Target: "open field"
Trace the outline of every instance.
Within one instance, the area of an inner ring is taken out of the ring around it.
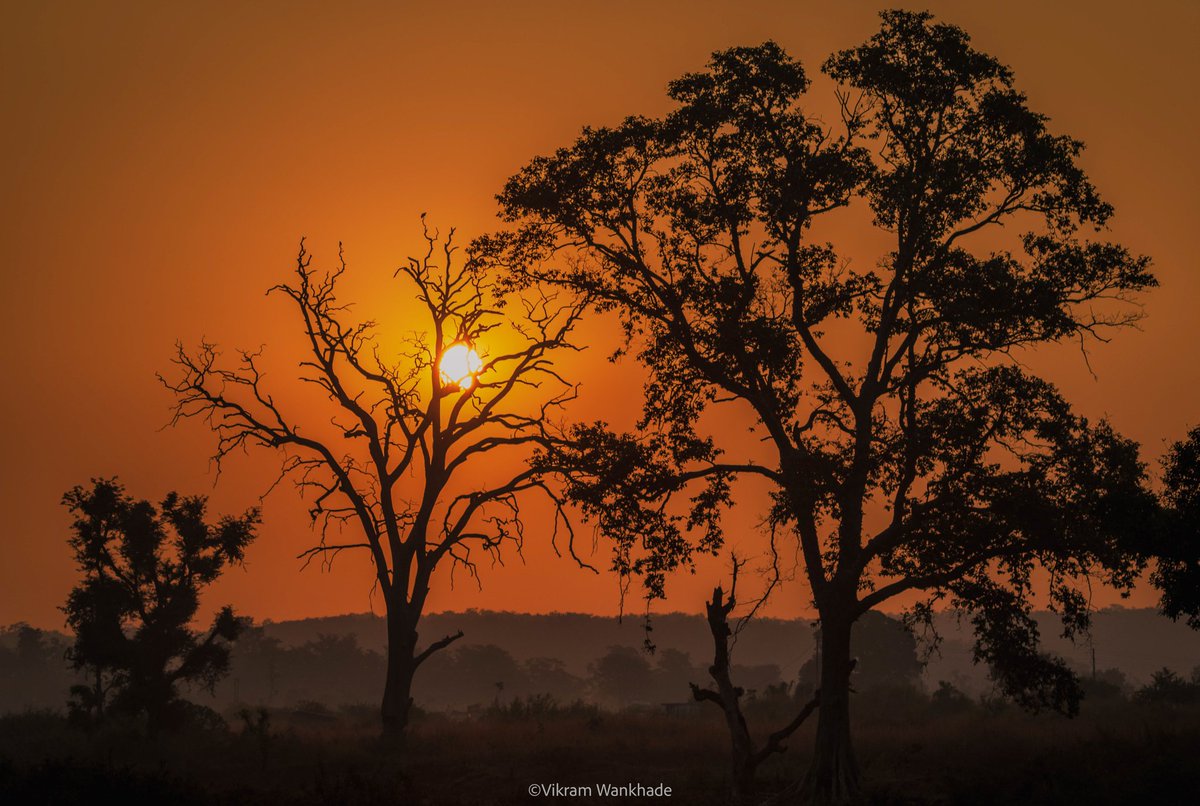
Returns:
[[[727,737],[714,709],[687,716],[640,712],[607,713],[583,706],[534,713],[495,708],[467,721],[426,714],[417,723],[404,750],[379,741],[371,709],[347,709],[335,715],[280,711],[269,716],[267,731],[256,731],[232,713],[228,727],[197,728],[151,742],[130,726],[110,726],[89,736],[55,715],[35,712],[0,717],[0,789],[6,803],[54,804],[84,802],[278,804],[429,804],[437,806],[506,806],[510,804],[644,801],[656,798],[530,797],[531,785],[594,786],[600,783],[670,786],[671,802],[701,806],[727,803]],[[894,701],[861,702],[856,739],[868,804],[1165,804],[1190,802],[1200,787],[1200,706],[1158,706],[1120,701],[1097,704],[1075,720],[972,705],[953,713],[940,713],[927,702],[898,695]],[[812,736],[803,731],[792,739],[789,751],[765,764],[760,775],[762,799],[781,794],[802,775]],[[771,725],[772,718],[751,714],[752,724]]]

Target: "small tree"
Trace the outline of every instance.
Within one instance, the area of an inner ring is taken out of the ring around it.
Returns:
[[[236,639],[242,626],[230,606],[222,607],[206,632],[190,629],[198,611],[200,590],[217,579],[229,563],[240,563],[260,521],[257,508],[238,517],[226,516],[214,524],[206,523],[206,498],[169,493],[158,508],[148,501],[132,499],[115,479],[96,479],[89,490],[79,486],[65,494],[63,502],[75,517],[70,544],[83,579],[71,592],[64,610],[76,638],[68,656],[74,669],[85,671],[91,684],[72,687],[72,713],[93,722],[108,712],[145,715],[151,733],[177,724],[183,709],[178,693],[178,684],[199,684],[210,690],[229,668],[229,642]]]
[[[320,540],[299,557],[331,560],[344,550],[363,550],[371,557],[387,620],[387,672],[380,713],[386,734],[401,736],[409,720],[413,677],[424,660],[462,636],[461,631],[421,646],[417,629],[437,569],[444,563],[464,568],[475,577],[479,552],[499,562],[506,547],[520,552],[525,533],[520,507],[529,494],[545,493],[554,509],[551,544],[567,524],[558,509],[558,499],[525,463],[526,453],[547,440],[547,414],[574,397],[575,389],[557,373],[552,356],[573,348],[568,339],[582,308],[541,293],[507,298],[497,285],[498,277],[469,256],[462,260],[451,229],[446,240],[425,228],[426,251],[395,271],[419,301],[423,319],[406,323],[409,330],[425,327],[398,355],[387,355],[375,342],[373,322],[353,322],[336,286],[348,267],[339,251],[339,266],[325,274],[310,267],[311,257],[301,243],[293,282],[270,289],[289,301],[303,326],[308,352],[300,363],[300,379],[323,391],[329,405],[325,414],[291,405],[266,387],[258,353],[240,352],[234,365],[223,364],[215,345],[204,343],[194,353],[177,346],[178,377],[163,381],[178,398],[174,421],[201,417],[217,434],[216,464],[238,448],[260,447],[284,453],[283,471],[310,497],[313,523],[320,526]],[[326,541],[330,524],[347,525],[353,537],[346,541]],[[482,470],[470,486],[461,479]],[[548,383],[554,391],[538,393]]]
[[[920,13],[888,11],[875,37],[825,62],[843,113],[836,128],[805,112],[800,102],[811,83],[804,69],[773,42],[715,53],[708,69],[669,83],[676,109],[661,119],[631,118],[613,128],[586,129],[574,144],[531,162],[507,182],[499,201],[514,229],[481,244],[520,274],[580,291],[621,318],[628,347],[649,370],[643,417],[632,433],[616,433],[604,423],[578,426],[568,450],[546,453],[546,466],[565,476],[568,493],[613,541],[620,570],[644,575],[651,595],[661,595],[666,574],[722,544],[720,515],[737,477],[754,476],[771,485],[773,534],[795,540],[821,626],[820,698],[815,751],[804,789],[810,801],[844,802],[859,789],[849,718],[850,635],[857,618],[904,592],[925,594],[909,618],[927,616],[939,600],[969,611],[977,636],[975,651],[1007,693],[1031,707],[1077,708],[1078,682],[1060,662],[1041,654],[1032,610],[1036,568],[1048,572],[1050,600],[1071,634],[1089,623],[1083,579],[1094,575],[1126,589],[1132,585],[1146,555],[1133,540],[1154,509],[1135,443],[1076,414],[1052,384],[1028,372],[1011,354],[1042,344],[1101,337],[1137,317],[1120,303],[1155,284],[1145,258],[1085,233],[1102,228],[1111,213],[1078,164],[1081,142],[1049,131],[1046,117],[1030,109],[1007,66],[973,48],[965,32]],[[855,208],[890,246],[861,269],[813,236],[813,226],[832,210]],[[737,407],[755,432],[701,430],[701,415],[715,407]],[[767,445],[767,459],[746,450],[750,445]]]

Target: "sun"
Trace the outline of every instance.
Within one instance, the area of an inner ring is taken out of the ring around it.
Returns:
[[[439,365],[439,371],[442,382],[448,385],[455,386],[462,390],[470,389],[474,385],[475,376],[482,370],[483,364],[482,359],[468,343],[459,342],[452,345],[444,350]]]

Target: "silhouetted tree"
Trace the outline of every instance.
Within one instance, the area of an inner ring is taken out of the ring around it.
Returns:
[[[934,713],[942,715],[951,715],[971,710],[975,704],[970,697],[948,681],[940,680],[937,689],[931,694],[931,708]]]
[[[1142,702],[1159,704],[1176,705],[1200,702],[1200,682],[1194,679],[1189,682],[1169,668],[1164,667],[1153,674],[1151,683],[1135,692],[1135,699]]]
[[[893,689],[919,686],[923,665],[919,657],[917,641],[913,633],[904,626],[903,622],[879,612],[873,611],[862,615],[856,622],[850,645],[851,656],[858,659],[853,678],[853,687],[859,691],[888,688]],[[819,653],[814,652],[814,656],[803,664],[798,678],[802,689],[810,692],[820,686]],[[817,628],[818,645],[820,638],[820,624]]]
[[[436,666],[431,668],[427,681],[421,688],[425,697],[440,704],[455,703],[468,706],[482,706],[499,699],[505,690],[520,692],[525,690],[525,673],[509,652],[498,646],[487,644],[468,644],[436,659]]]
[[[1175,621],[1184,616],[1191,627],[1200,629],[1200,427],[1191,429],[1186,438],[1172,445],[1163,461],[1164,517],[1151,553],[1156,563],[1151,580],[1162,592],[1161,610]]]
[[[362,647],[354,633],[336,635],[318,634],[313,639],[291,647],[267,634],[262,626],[246,626],[232,655],[230,672],[216,693],[220,700],[234,704],[295,705],[302,701],[318,701],[330,706],[359,705],[374,697],[384,682],[386,661],[382,653]]]
[[[525,661],[524,670],[527,681],[527,695],[548,697],[558,702],[570,702],[582,698],[584,681],[569,672],[561,659],[550,657],[535,657]]]
[[[610,646],[606,653],[589,664],[588,669],[592,686],[598,698],[612,705],[620,706],[638,702],[647,702],[653,685],[653,669],[642,651],[629,646]]]
[[[146,500],[134,500],[115,479],[95,479],[90,489],[75,486],[62,500],[74,516],[70,544],[83,579],[71,592],[64,610],[76,638],[68,656],[75,670],[85,670],[90,684],[73,686],[71,708],[78,717],[94,720],[109,712],[146,715],[151,733],[174,726],[185,711],[176,690],[180,683],[212,687],[229,669],[229,642],[236,639],[242,626],[231,607],[223,607],[205,632],[190,629],[199,607],[199,593],[231,563],[240,563],[260,521],[258,509],[250,509],[240,517],[226,516],[213,525],[205,521],[207,498],[169,493],[157,508]]]
[[[573,347],[567,340],[582,308],[575,304],[560,304],[552,294],[507,299],[497,290],[496,277],[470,256],[461,260],[452,229],[446,239],[425,228],[426,252],[396,269],[420,303],[423,321],[405,322],[406,329],[429,328],[398,355],[389,355],[375,343],[374,322],[353,322],[336,288],[347,268],[344,259],[328,274],[310,268],[311,258],[301,242],[294,281],[270,289],[291,302],[303,325],[308,353],[301,363],[301,380],[313,384],[329,398],[326,413],[287,403],[265,385],[258,352],[241,352],[233,365],[223,364],[215,346],[204,342],[194,353],[177,346],[178,377],[163,381],[179,398],[174,421],[200,417],[218,434],[217,463],[232,451],[255,446],[283,452],[282,477],[291,477],[309,497],[314,524],[321,524],[320,542],[299,555],[307,560],[319,556],[331,561],[341,550],[367,550],[386,611],[388,646],[381,714],[385,733],[401,736],[409,719],[413,675],[426,659],[461,636],[461,631],[420,647],[417,627],[437,568],[445,560],[475,575],[479,552],[498,562],[505,546],[520,551],[524,535],[520,504],[527,494],[543,491],[557,508],[557,498],[524,462],[523,452],[544,440],[546,414],[573,397],[575,391],[555,370],[551,355]],[[459,377],[444,371],[442,359],[450,349],[479,362]],[[347,524],[356,536],[348,542],[326,542],[329,524]],[[539,400],[530,398],[546,382],[560,390]],[[555,508],[552,543],[564,524]]]
[[[65,694],[80,677],[69,668],[66,658],[70,643],[62,634],[37,629],[23,622],[0,629],[0,712],[22,709],[50,709],[62,707]]]
[[[743,565],[735,556],[728,599],[721,587],[715,588],[711,599],[706,605],[707,619],[714,646],[714,661],[707,671],[716,685],[715,689],[703,688],[693,683],[691,687],[694,698],[699,701],[709,701],[721,707],[731,742],[731,771],[732,793],[735,803],[748,803],[754,794],[756,772],[761,763],[773,754],[782,752],[786,749],[783,744],[807,719],[819,705],[819,692],[808,701],[788,724],[770,734],[760,747],[753,739],[741,706],[741,699],[745,692],[743,688],[735,684],[732,677],[729,639],[734,634],[728,619],[737,606],[736,593],[738,573]]]
[[[1119,668],[1107,668],[1081,676],[1081,682],[1083,697],[1086,702],[1110,701],[1123,699],[1130,687],[1127,676]]]
[[[576,290],[621,318],[627,346],[649,370],[643,415],[634,433],[616,433],[604,423],[578,426],[570,449],[545,454],[546,468],[565,474],[568,493],[614,542],[620,571],[644,574],[649,596],[661,595],[665,574],[722,544],[720,517],[736,477],[756,476],[772,485],[770,520],[776,539],[795,538],[821,625],[820,703],[815,751],[804,789],[809,800],[841,802],[858,791],[858,773],[849,730],[850,635],[856,618],[903,592],[927,594],[909,616],[925,616],[939,599],[968,611],[976,632],[975,652],[1009,695],[1032,707],[1076,708],[1078,681],[1061,663],[1041,654],[1030,602],[1037,567],[1048,573],[1050,598],[1073,634],[1088,625],[1087,599],[1073,582],[1091,574],[1128,589],[1141,567],[1140,553],[1125,540],[1152,509],[1136,444],[1075,414],[1055,388],[1012,358],[1017,351],[1045,343],[1085,341],[1137,317],[1120,304],[1155,284],[1148,261],[1115,244],[1084,237],[1084,228],[1101,229],[1112,213],[1078,165],[1081,142],[1051,132],[998,60],[973,48],[965,32],[922,13],[887,11],[880,31],[862,46],[832,55],[822,69],[837,83],[842,119],[835,130],[799,106],[811,82],[802,67],[773,42],[717,52],[705,72],[685,75],[667,87],[676,109],[661,119],[634,117],[613,128],[586,128],[575,144],[534,160],[509,180],[498,199],[513,228],[480,244],[521,275]],[[874,264],[856,268],[812,231],[825,214],[848,205],[869,209],[871,224],[891,243]],[[713,407],[739,407],[754,425],[752,437],[735,428],[716,436],[697,425]],[[762,443],[770,449],[768,460],[747,452]]]
[[[234,688],[229,696],[237,703],[260,703],[268,705],[278,704],[282,679],[290,672],[296,671],[297,667],[290,656],[291,652],[276,638],[267,635],[262,626],[248,624],[239,638],[236,650],[232,655],[230,673],[220,689]]]
[[[686,697],[692,680],[696,679],[697,668],[693,664],[689,654],[680,650],[668,648],[655,648],[655,661],[653,669],[653,685],[650,699],[657,703],[676,702]]]

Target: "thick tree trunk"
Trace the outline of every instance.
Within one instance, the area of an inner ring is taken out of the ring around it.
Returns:
[[[852,667],[850,652],[851,622],[821,618],[821,643],[819,708],[814,755],[802,790],[804,803],[823,806],[848,803],[859,792],[859,773],[851,741],[849,711],[849,678]]]
[[[413,681],[418,663],[416,653],[417,634],[398,607],[389,606],[387,614],[387,629],[388,639],[386,676],[381,711],[383,734],[385,738],[399,740],[403,738],[410,719],[413,702],[411,694]]]
[[[418,667],[431,655],[464,636],[461,630],[433,642],[421,652],[417,652],[418,633],[416,629],[427,589],[422,587],[414,593],[411,601],[401,598],[387,601],[387,633],[388,637],[386,678],[381,710],[383,737],[402,744],[412,715],[412,685]]]

